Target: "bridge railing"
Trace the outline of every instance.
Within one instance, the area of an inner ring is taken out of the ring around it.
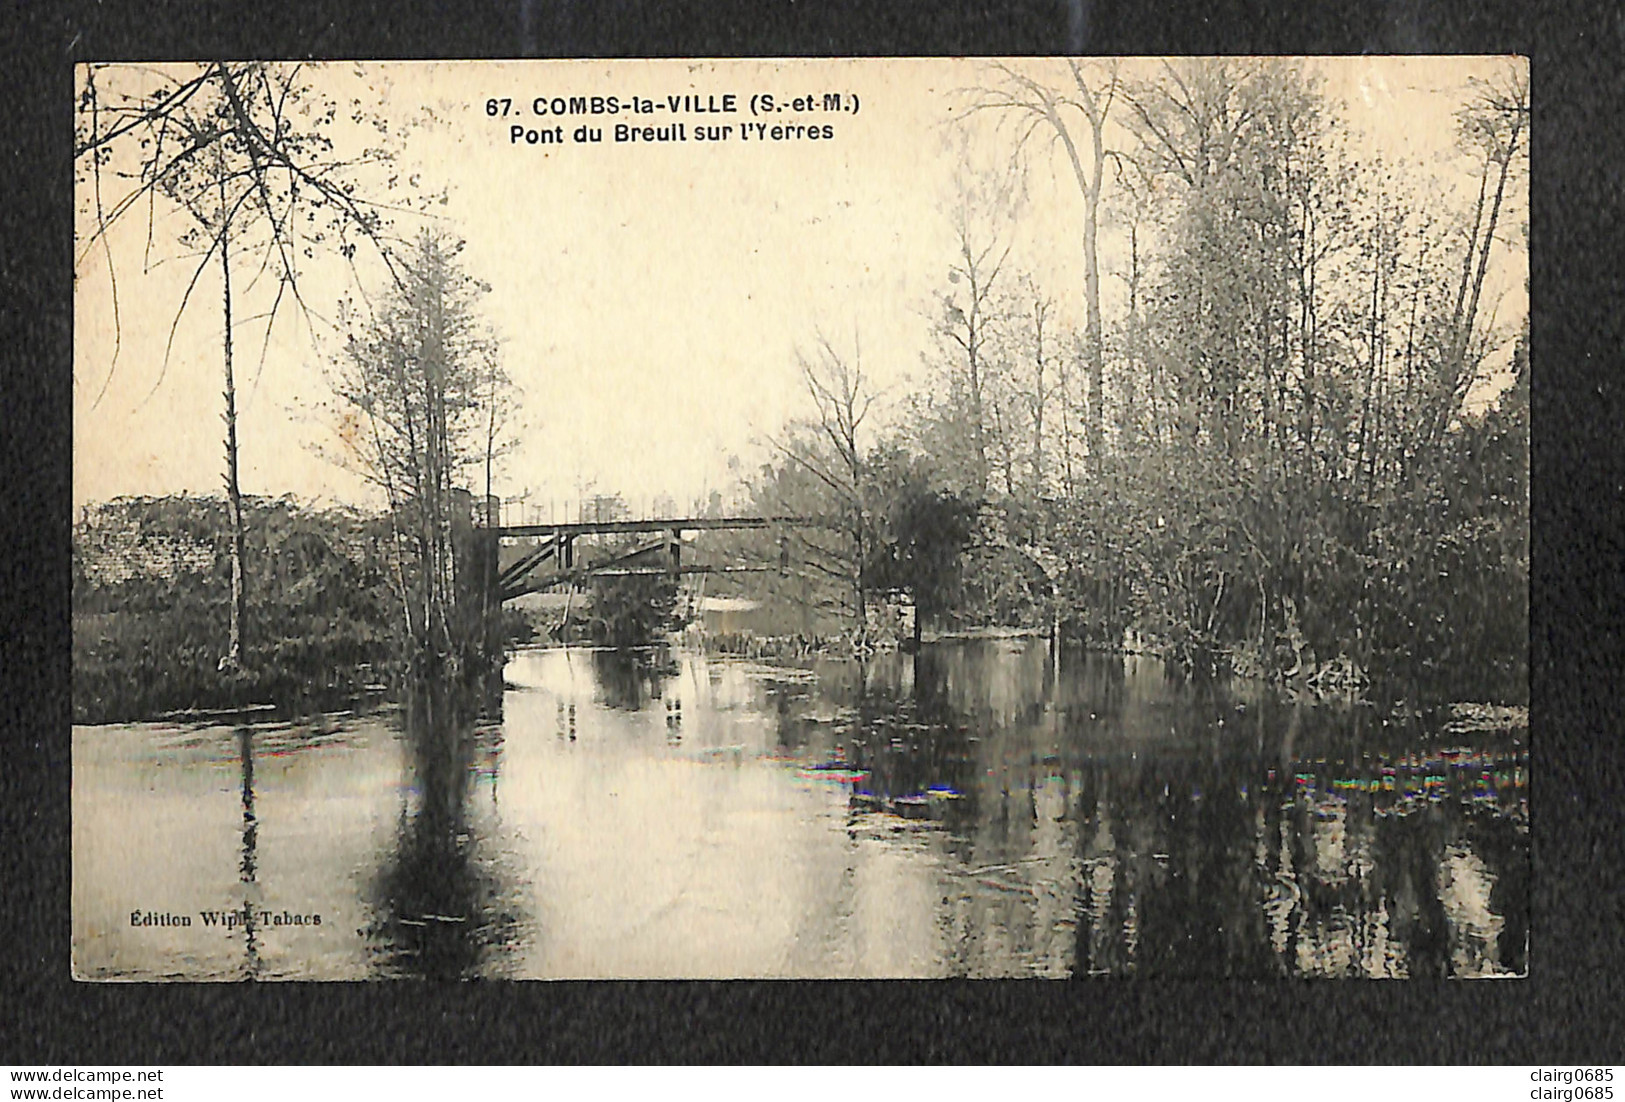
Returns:
[[[678,519],[700,515],[713,515],[748,511],[749,503],[719,496],[705,501],[696,500],[685,504],[666,494],[639,497],[612,494],[541,500],[530,497],[495,499],[495,504],[476,510],[476,523],[483,526],[504,527],[530,527],[555,524],[588,524],[635,518],[658,519]]]
[[[575,521],[528,524],[504,524],[498,531],[503,538],[557,537],[571,539],[586,535],[617,534],[639,532],[694,532],[728,529],[766,529],[778,527],[823,527],[828,523],[817,518],[798,516],[734,516],[702,517],[642,518],[579,522]]]

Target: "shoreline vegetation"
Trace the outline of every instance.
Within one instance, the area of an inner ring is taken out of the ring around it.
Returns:
[[[398,603],[388,576],[389,518],[348,509],[314,509],[289,499],[245,498],[249,542],[244,556],[251,625],[240,664],[223,662],[229,600],[229,539],[220,498],[178,497],[122,499],[87,509],[75,527],[73,546],[73,722],[80,724],[257,716],[277,719],[369,706],[399,698],[410,681],[398,628]],[[851,633],[783,630],[782,618],[760,630],[711,630],[697,622],[679,623],[671,597],[640,592],[627,603],[655,611],[619,634],[584,601],[566,639],[559,638],[557,616],[504,608],[493,628],[491,663],[516,646],[593,644],[623,648],[667,639],[721,656],[772,660],[849,659],[916,646],[895,608],[880,604],[871,619],[886,626],[858,644]],[[1371,687],[1333,660],[1292,676],[1230,664],[1227,675],[1327,699],[1357,695]],[[920,633],[923,646],[990,639],[1047,639],[1051,629],[1037,624],[966,623],[926,625]],[[1131,630],[1113,647],[1064,632],[1064,645],[1171,660],[1169,643]],[[1467,683],[1372,695],[1438,702],[1472,699],[1517,707],[1519,693],[1474,693]]]
[[[226,661],[230,547],[221,498],[175,497],[122,499],[88,508],[74,528],[72,571],[73,720],[76,724],[209,718],[261,714],[286,718],[398,699],[411,678],[399,622],[399,599],[388,578],[390,517],[341,508],[315,509],[289,499],[245,498],[249,537],[245,558],[253,631],[237,664]],[[1528,702],[1516,636],[1488,649],[1483,639],[1458,641],[1455,651],[1482,657],[1475,676],[1462,676],[1463,662],[1428,668],[1365,670],[1341,651],[1317,663],[1311,648],[1281,648],[1272,666],[1243,646],[1225,651],[1220,669],[1201,672],[1181,663],[1173,640],[1132,626],[1111,642],[1079,629],[1088,622],[1082,610],[1064,608],[1056,624],[1042,602],[981,602],[962,583],[954,615],[928,619],[917,640],[910,636],[911,611],[878,594],[871,599],[870,630],[861,636],[771,594],[761,603],[769,613],[754,629],[706,625],[692,607],[679,616],[675,584],[640,581],[639,592],[600,581],[597,592],[579,598],[567,631],[556,611],[502,607],[483,634],[490,636],[471,664],[496,667],[514,645],[594,645],[625,649],[670,641],[718,655],[757,659],[849,659],[932,644],[992,639],[1049,638],[1058,625],[1065,646],[1162,658],[1174,671],[1234,678],[1276,686],[1312,698],[1356,698],[1438,702],[1470,700],[1517,707]],[[1444,636],[1457,629],[1440,608],[1434,631]],[[1475,586],[1493,604],[1493,585]]]
[[[237,664],[227,662],[231,547],[223,499],[176,497],[119,499],[87,510],[74,529],[72,578],[73,720],[80,725],[193,714],[267,712],[290,715],[329,710],[395,690],[402,674],[384,575],[387,522],[353,510],[312,510],[287,499],[244,499],[247,540],[244,555],[250,631]]]
[[[289,498],[244,497],[247,539],[243,557],[248,616],[241,657],[228,662],[231,549],[223,499],[178,495],[120,499],[87,508],[74,527],[72,565],[73,722],[78,725],[161,720],[198,720],[250,716],[285,719],[401,701],[434,657],[403,634],[399,595],[391,579],[391,517],[347,508],[312,508]],[[468,629],[454,661],[441,654],[440,669],[475,685],[499,669],[506,645],[529,638],[531,629],[515,611],[503,610],[486,633]]]

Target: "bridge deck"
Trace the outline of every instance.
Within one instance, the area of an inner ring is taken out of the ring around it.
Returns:
[[[596,534],[731,529],[759,529],[777,526],[816,526],[825,523],[814,518],[795,516],[774,516],[770,517],[704,517],[510,525],[502,525],[497,530],[502,538],[531,538]]]

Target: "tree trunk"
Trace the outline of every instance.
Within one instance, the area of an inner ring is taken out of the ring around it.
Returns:
[[[1071,498],[1074,492],[1074,484],[1072,462],[1072,452],[1070,392],[1067,364],[1069,353],[1063,351],[1057,360],[1058,382],[1058,391],[1060,399],[1060,425],[1062,468],[1062,477],[1065,496]]]
[[[1034,324],[1035,358],[1034,388],[1031,402],[1033,417],[1033,445],[1032,468],[1034,493],[1035,499],[1043,499],[1045,491],[1045,484],[1043,464],[1043,443],[1044,417],[1047,400],[1045,373],[1044,323],[1048,309],[1040,296],[1034,303]]]
[[[1481,181],[1478,202],[1458,293],[1455,331],[1452,335],[1450,391],[1434,414],[1427,440],[1430,446],[1436,446],[1442,438],[1472,382],[1468,376],[1467,360],[1484,280],[1512,161],[1515,157],[1522,126],[1515,122],[1507,148],[1499,158],[1492,157],[1486,165]],[[1485,191],[1492,166],[1498,168],[1496,186],[1486,224],[1479,235]]]
[[[1104,163],[1099,126],[1094,127],[1094,152],[1093,179],[1086,193],[1086,213],[1084,231],[1085,286],[1086,304],[1085,349],[1089,383],[1089,418],[1087,433],[1090,467],[1099,473],[1104,448],[1103,347],[1097,238],[1097,225],[1101,180]]]
[[[233,355],[233,318],[228,245],[229,237],[226,223],[225,188],[222,180],[222,219],[220,249],[223,281],[225,398],[226,448],[226,483],[231,543],[230,563],[231,599],[229,614],[229,641],[224,666],[234,669],[242,666],[246,620],[246,590],[244,570],[244,526],[240,491]]]
[[[1085,357],[1088,374],[1089,398],[1089,417],[1086,434],[1090,468],[1099,472],[1104,450],[1104,392],[1103,347],[1098,254],[1098,220],[1106,157],[1103,132],[1116,84],[1115,69],[1104,104],[1090,90],[1077,63],[1071,61],[1070,68],[1079,97],[1079,104],[1090,129],[1090,164],[1087,174],[1082,166],[1076,147],[1054,107],[1049,108],[1049,121],[1062,138],[1085,202],[1084,238],[1085,286]]]
[[[969,263],[970,251],[967,243],[965,251],[967,259],[967,270],[971,272],[971,310],[968,317],[966,350],[973,424],[973,444],[975,455],[974,481],[978,494],[985,494],[989,478],[981,372],[979,356],[980,322],[980,295],[986,294],[986,288],[977,288],[975,274]]]
[[[482,574],[481,581],[481,637],[486,656],[495,656],[499,647],[493,606],[494,574],[497,558],[495,546],[499,541],[495,530],[500,524],[500,506],[494,517],[491,509],[494,449],[497,423],[496,406],[496,369],[494,363],[490,368],[490,386],[488,394],[487,427],[484,461],[484,495],[479,511],[484,520],[484,529],[479,541]]]
[[[1151,438],[1160,442],[1159,417],[1155,379],[1147,377],[1141,345],[1142,331],[1138,318],[1139,300],[1140,270],[1138,243],[1138,215],[1129,223],[1130,267],[1128,286],[1128,339],[1130,368],[1136,378],[1144,379],[1147,413]]]
[[[1382,239],[1380,223],[1382,212],[1378,209],[1379,226],[1376,232],[1369,309],[1367,341],[1367,358],[1360,412],[1356,477],[1364,476],[1364,496],[1369,499],[1371,488],[1372,451],[1373,447],[1371,428],[1373,395],[1376,383],[1379,336],[1379,319],[1382,305],[1381,296]]]
[[[1302,362],[1300,425],[1299,435],[1306,471],[1312,476],[1315,469],[1315,410],[1316,402],[1315,369],[1318,352],[1317,339],[1315,225],[1312,215],[1306,212],[1304,242],[1299,280],[1300,300],[1300,335]]]

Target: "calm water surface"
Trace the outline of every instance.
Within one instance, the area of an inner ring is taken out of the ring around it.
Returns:
[[[1058,666],[1043,643],[1015,640],[928,647],[921,655],[774,667],[685,653],[526,649],[510,661],[500,717],[454,737],[422,708],[303,724],[243,727],[140,725],[75,728],[73,748],[73,935],[76,974],[95,979],[343,979],[389,976],[619,977],[1176,975],[1193,977],[1501,975],[1525,971],[1530,887],[1524,732],[1447,714],[1402,715],[1367,706],[1298,703],[1253,687],[1194,686],[1169,678],[1155,660],[1065,652]]]

